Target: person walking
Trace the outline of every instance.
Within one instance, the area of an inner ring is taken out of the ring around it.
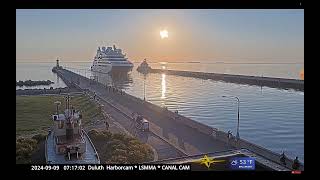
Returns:
[[[106,120],[105,122],[106,128],[107,131],[109,128],[109,124]]]
[[[229,146],[231,135],[230,129],[227,133],[227,143]]]
[[[292,165],[292,169],[294,170],[298,170],[300,167],[300,163],[298,159],[298,157],[296,157]]]
[[[280,162],[284,165],[286,165],[286,155],[285,157],[284,150],[280,156]]]

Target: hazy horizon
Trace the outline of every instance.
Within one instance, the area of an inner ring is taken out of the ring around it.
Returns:
[[[238,63],[246,62],[265,63],[304,63],[304,10],[16,10],[16,62],[52,62],[58,57],[65,62],[91,62],[99,46],[110,46],[114,44],[126,54],[130,61],[137,62],[141,61],[145,58],[153,62],[186,62],[190,61]],[[160,39],[159,31],[167,28],[169,34],[168,38]]]

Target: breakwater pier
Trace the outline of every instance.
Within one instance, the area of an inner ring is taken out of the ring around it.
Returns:
[[[304,80],[292,79],[277,78],[267,77],[252,76],[242,75],[222,74],[216,73],[196,72],[188,71],[170,70],[164,69],[154,69],[150,68],[148,72],[149,73],[164,73],[170,75],[176,75],[185,77],[189,77],[203,79],[209,79],[218,81],[222,81],[232,83],[243,84],[259,86],[263,86],[282,89],[292,89],[300,91],[304,91]]]
[[[96,100],[102,107],[103,111],[109,114],[123,127],[129,132],[133,134],[140,140],[148,144],[154,148],[158,155],[158,159],[161,160],[172,158],[195,156],[195,155],[225,151],[232,151],[245,149],[251,152],[253,156],[261,158],[266,166],[271,166],[278,170],[290,170],[293,162],[291,159],[286,158],[286,165],[281,165],[280,160],[281,155],[242,139],[237,140],[234,136],[230,136],[225,132],[198,122],[162,107],[157,106],[147,101],[130,95],[118,89],[108,86],[65,69],[60,68],[55,70],[59,77],[68,85],[76,87],[83,92],[94,96]],[[144,116],[149,122],[149,132],[138,132],[132,125],[132,117],[134,113],[138,113]],[[304,169],[302,164],[301,169]]]

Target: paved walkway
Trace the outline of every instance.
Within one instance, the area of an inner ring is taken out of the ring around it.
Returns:
[[[174,147],[152,133],[139,131],[135,128],[131,118],[129,118],[122,113],[121,113],[107,103],[103,101],[100,100],[99,103],[103,104],[103,108],[104,112],[110,115],[110,117],[107,121],[109,125],[109,130],[114,133],[125,133],[130,136],[133,136],[139,139],[140,141],[150,145],[153,149],[155,152],[155,156],[156,156],[155,160],[158,160],[171,158],[178,157],[182,157],[184,154],[179,151]],[[99,123],[94,125],[93,124],[94,128],[103,129],[106,127],[103,123]],[[93,93],[90,93],[91,98],[92,97]],[[90,128],[92,127],[87,127]]]

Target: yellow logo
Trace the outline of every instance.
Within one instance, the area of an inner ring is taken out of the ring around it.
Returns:
[[[204,157],[199,160],[193,162],[203,164],[208,168],[210,168],[211,164],[217,163],[219,162],[223,162],[226,160],[214,160],[214,158],[211,158],[206,155]]]

